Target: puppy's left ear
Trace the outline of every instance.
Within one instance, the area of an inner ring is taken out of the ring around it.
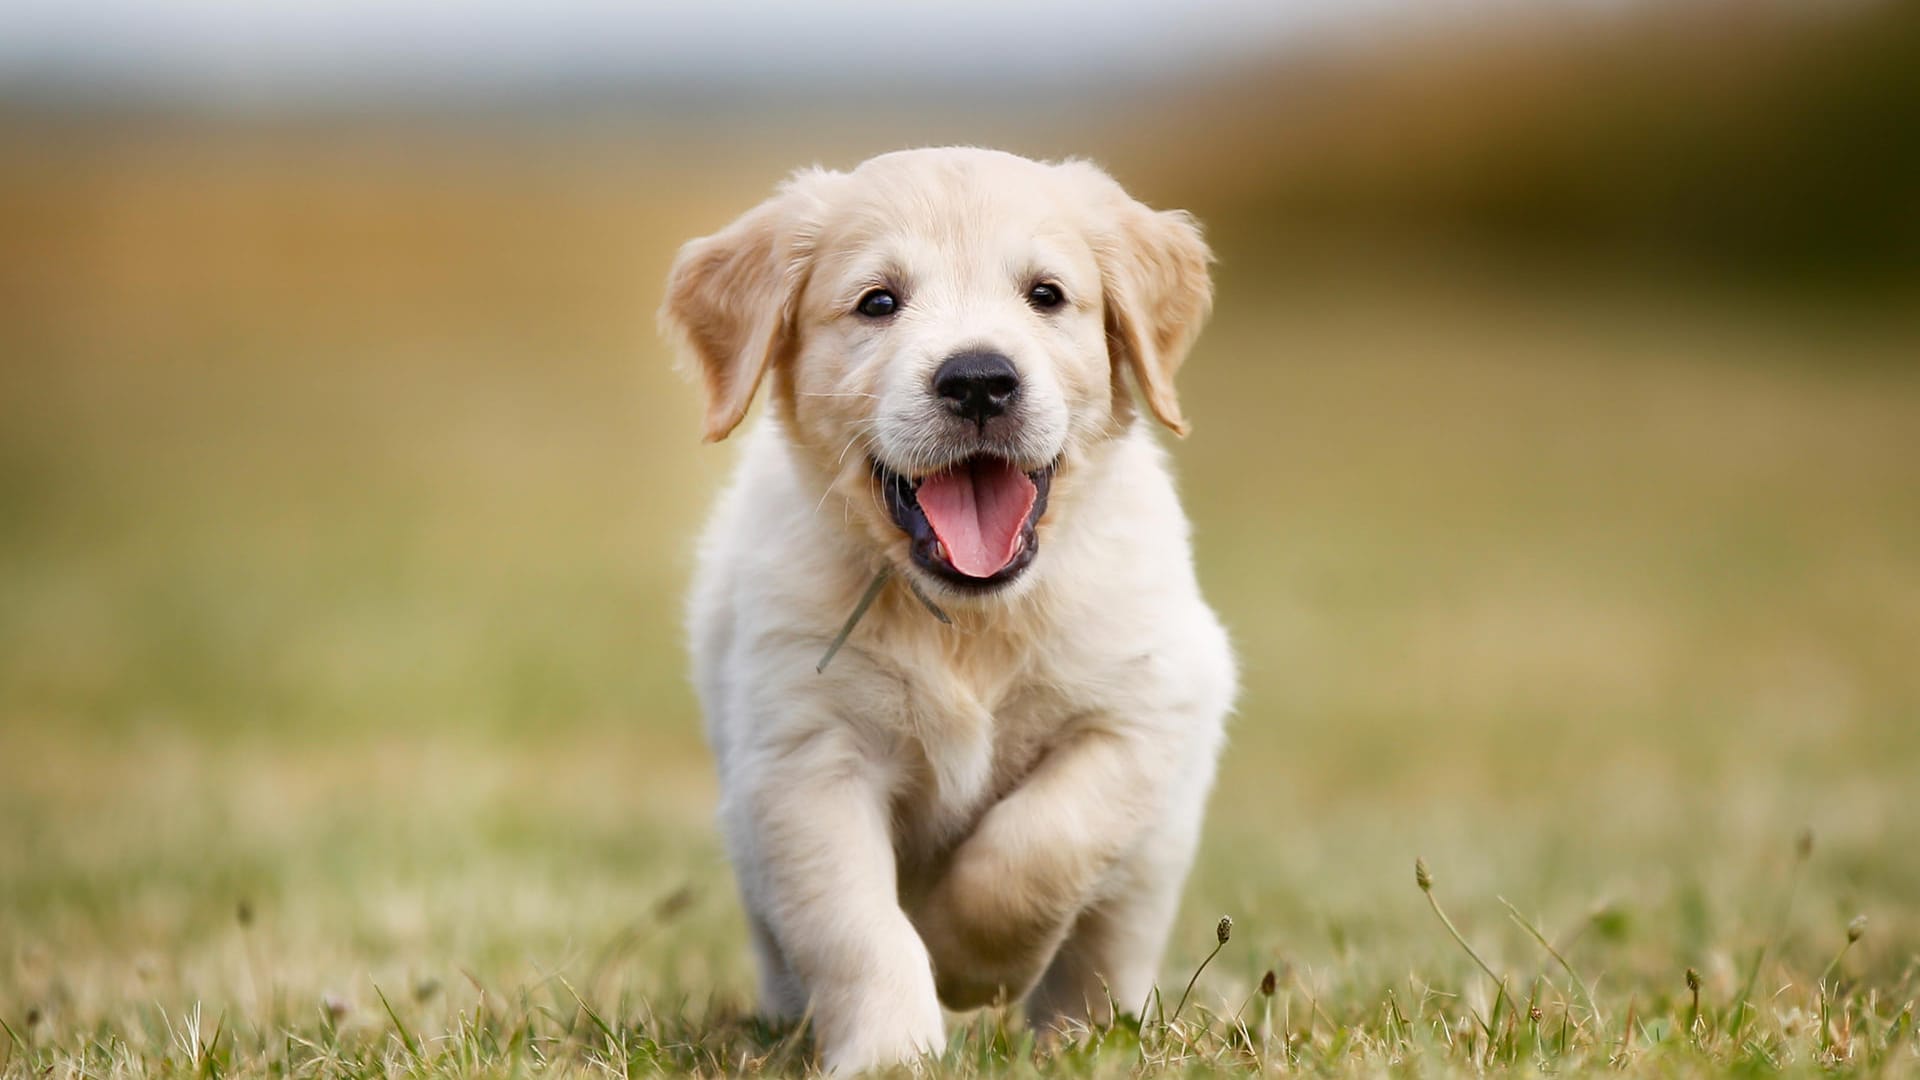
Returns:
[[[1081,170],[1104,197],[1097,201],[1105,218],[1094,230],[1103,281],[1109,351],[1116,366],[1124,362],[1151,412],[1178,436],[1188,431],[1174,387],[1174,378],[1212,308],[1212,286],[1209,267],[1214,259],[1195,220],[1184,211],[1155,211],[1127,195],[1114,180],[1092,165],[1077,161],[1070,166]]]
[[[662,326],[681,340],[706,393],[705,440],[711,443],[725,438],[743,420],[764,374],[792,341],[794,307],[809,263],[803,219],[815,173],[802,173],[788,180],[776,194],[717,233],[686,243],[675,260],[659,316]]]

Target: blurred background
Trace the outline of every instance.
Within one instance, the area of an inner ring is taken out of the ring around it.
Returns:
[[[1920,7],[1898,3],[1362,3],[681,5],[81,0],[0,11],[0,1015],[29,1034],[115,1023],[142,1002],[385,1024],[371,986],[403,987],[420,1013],[564,972],[590,993],[738,1011],[752,990],[743,931],[711,820],[714,794],[678,629],[694,535],[732,451],[699,444],[698,401],[653,330],[664,274],[678,244],[721,227],[795,167],[950,141],[1099,160],[1151,204],[1194,210],[1219,254],[1217,314],[1181,379],[1194,434],[1174,448],[1207,589],[1239,643],[1247,684],[1170,969],[1198,960],[1222,911],[1241,928],[1213,975],[1225,997],[1277,964],[1336,1011],[1408,976],[1467,981],[1410,880],[1415,854],[1428,857],[1458,919],[1502,966],[1539,959],[1493,898],[1514,900],[1616,993],[1677,994],[1687,965],[1728,998],[1752,949],[1778,937],[1777,963],[1817,973],[1856,912],[1871,919],[1845,970],[1910,998],[1920,916]],[[1819,838],[1790,914],[1780,916],[1802,827]]]

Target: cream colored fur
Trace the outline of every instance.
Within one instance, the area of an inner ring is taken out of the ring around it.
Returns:
[[[1134,1012],[1149,993],[1193,853],[1236,681],[1229,641],[1195,585],[1187,526],[1160,447],[1128,397],[1127,379],[1162,423],[1184,430],[1172,379],[1210,308],[1209,254],[1190,218],[1147,209],[1091,164],[1045,164],[981,149],[931,149],[882,155],[847,173],[804,171],[731,226],[682,249],[662,312],[707,391],[707,438],[729,435],[764,381],[771,407],[752,430],[703,541],[691,605],[692,658],[723,791],[720,812],[759,962],[762,1009],[776,1017],[810,1016],[825,1065],[840,1072],[907,1060],[943,1045],[943,1011],[1024,998],[1035,1025],[1105,1017],[1108,1000]],[[916,568],[878,493],[871,462],[917,476],[982,446],[1032,467],[1059,460],[1033,565],[996,593],[960,593]],[[993,437],[947,421],[929,383],[943,357],[983,347],[1011,357],[1022,377],[1018,422]],[[864,590],[883,567],[894,576],[824,675],[814,667]],[[881,285],[899,294],[902,312],[882,325],[853,313],[862,294]],[[1059,284],[1068,302],[1044,313],[1026,302],[1033,279]],[[909,592],[908,578],[952,616],[944,626]]]

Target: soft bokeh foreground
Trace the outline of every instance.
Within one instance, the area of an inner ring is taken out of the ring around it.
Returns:
[[[695,399],[652,334],[652,307],[673,246],[747,206],[788,164],[858,159],[844,142],[808,151],[794,132],[749,151],[572,134],[445,135],[21,123],[8,128],[0,433],[0,1072],[13,1076],[799,1071],[810,1061],[804,1035],[754,1024],[745,936],[711,820],[714,793],[676,627],[694,533],[730,451],[698,446]],[[1542,261],[1257,217],[1221,185],[1165,161],[1122,177],[1208,215],[1220,254],[1218,316],[1182,381],[1196,433],[1174,451],[1196,526],[1203,581],[1239,642],[1247,681],[1202,854],[1163,980],[1167,1017],[1227,913],[1235,930],[1176,1018],[1037,1049],[998,1013],[957,1028],[952,1070],[1122,1073],[1150,1068],[1555,1071],[1614,1063],[1639,1072],[1920,1068],[1913,1026],[1920,930],[1920,333],[1911,303],[1847,301],[1851,286],[1756,283],[1608,257]],[[1514,998],[1505,1002],[1415,886],[1423,856],[1446,914]],[[1550,940],[1574,976],[1511,917],[1501,898]]]

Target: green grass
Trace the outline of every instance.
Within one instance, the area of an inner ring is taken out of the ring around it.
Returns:
[[[695,531],[728,453],[698,446],[696,402],[649,334],[648,314],[673,241],[716,223],[733,204],[647,201],[619,173],[475,173],[449,202],[444,179],[283,177],[269,166],[206,194],[186,166],[120,172],[47,252],[81,252],[53,278],[9,286],[0,399],[0,1076],[800,1073],[812,1062],[806,1034],[755,1022],[744,931],[711,819],[715,792],[683,671],[677,619]],[[1197,433],[1177,450],[1207,587],[1239,642],[1247,678],[1199,864],[1148,1019],[1049,1041],[995,1011],[957,1020],[941,1073],[1311,1072],[1324,1074],[1909,1072],[1920,1066],[1912,1009],[1920,957],[1920,412],[1919,329],[1882,318],[1824,316],[1662,285],[1638,289],[1378,254],[1247,252],[1221,221],[1220,315],[1182,381]],[[7,196],[46,229],[60,186]],[[148,228],[83,231],[140,210]],[[263,231],[298,258],[263,257]]]

